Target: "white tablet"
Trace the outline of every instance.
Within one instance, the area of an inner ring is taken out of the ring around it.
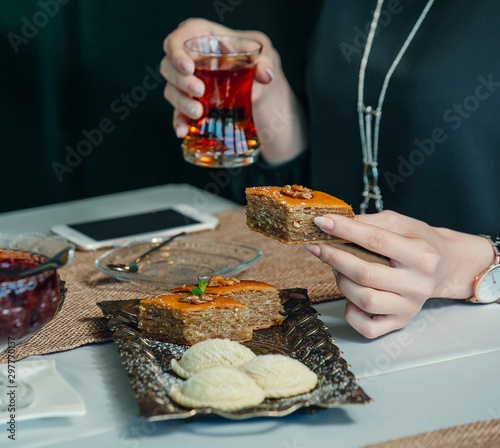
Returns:
[[[143,240],[155,237],[167,237],[183,232],[192,232],[216,228],[219,220],[213,216],[201,213],[188,205],[182,204],[163,209],[149,212],[103,219],[92,221],[57,225],[50,228],[53,232],[76,244],[80,248],[93,250],[104,247],[114,246],[121,243]]]

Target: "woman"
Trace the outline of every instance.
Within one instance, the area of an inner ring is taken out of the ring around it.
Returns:
[[[203,107],[191,96],[202,96],[204,84],[193,75],[195,65],[183,48],[184,41],[197,35],[222,34],[254,38],[264,44],[258,63],[253,92],[253,112],[257,130],[265,128],[277,111],[286,117],[286,126],[276,129],[272,140],[262,147],[262,161],[246,172],[245,184],[266,184],[303,183],[316,189],[330,192],[350,203],[358,203],[362,191],[376,199],[382,194],[385,208],[398,211],[360,215],[353,221],[340,216],[329,215],[316,219],[316,224],[325,232],[350,241],[389,258],[390,266],[372,264],[330,246],[305,246],[309,251],[333,268],[339,288],[346,297],[345,319],[364,336],[372,338],[405,326],[431,296],[464,299],[473,298],[475,279],[497,260],[491,241],[475,234],[481,232],[500,236],[499,177],[494,167],[500,166],[500,152],[497,128],[500,93],[500,63],[496,55],[496,43],[500,42],[500,5],[486,2],[383,1],[325,1],[313,42],[308,72],[309,121],[281,69],[279,56],[266,36],[256,31],[237,31],[200,19],[186,20],[166,38],[162,72],[167,82],[165,97],[174,107],[174,128],[179,139],[187,134],[187,119],[201,117]],[[377,167],[380,178],[376,185],[370,177]],[[363,167],[368,181],[367,185],[361,182]]]

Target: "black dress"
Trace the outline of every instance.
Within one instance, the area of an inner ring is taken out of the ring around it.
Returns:
[[[460,0],[452,1],[437,0],[430,11],[391,79],[383,108],[379,142],[379,182],[384,198],[384,207],[424,221],[432,225],[473,233],[500,234],[500,2]],[[235,184],[235,189],[248,185],[299,182],[342,198],[357,210],[361,201],[362,179],[362,159],[357,110],[357,88],[360,63],[376,0],[325,0],[313,38],[307,76],[310,145],[308,151],[295,160],[275,169],[262,162],[249,169]],[[376,106],[384,77],[427,1],[390,0],[385,2],[366,71],[365,88],[365,105]]]

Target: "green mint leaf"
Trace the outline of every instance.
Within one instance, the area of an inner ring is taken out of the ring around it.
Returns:
[[[208,280],[207,282],[203,282],[199,277],[198,279],[198,287],[194,287],[191,292],[193,294],[203,295],[207,286],[208,286]]]
[[[205,290],[208,284],[208,280],[207,282],[203,282],[199,277],[198,280],[198,287],[203,291]]]

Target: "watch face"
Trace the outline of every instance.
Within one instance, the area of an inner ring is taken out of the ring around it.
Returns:
[[[500,298],[500,265],[497,265],[490,268],[483,276],[477,285],[476,290],[475,296],[478,301],[485,303],[490,303],[494,302]]]

